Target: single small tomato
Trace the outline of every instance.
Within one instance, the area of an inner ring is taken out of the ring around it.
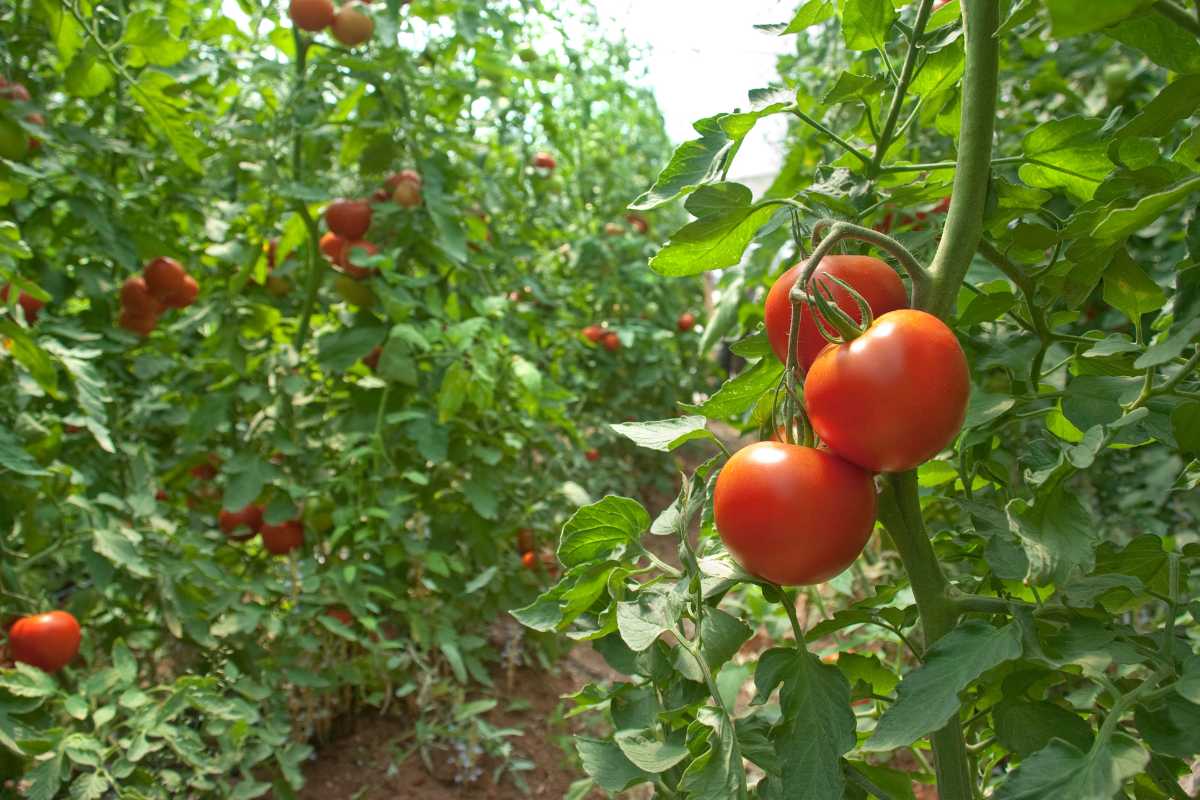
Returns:
[[[752,444],[734,453],[718,475],[713,497],[716,528],[731,554],[751,573],[780,585],[809,585],[829,580],[843,571],[858,557],[873,531],[876,514],[876,493],[872,474],[832,454],[813,448],[768,441]]]
[[[375,23],[371,16],[365,13],[363,3],[351,0],[336,11],[330,26],[331,33],[338,42],[347,47],[354,47],[369,41],[373,35]]]
[[[234,541],[245,541],[253,538],[263,526],[263,510],[261,506],[251,504],[238,511],[221,510],[218,515],[218,525],[227,538]]]
[[[539,151],[534,156],[532,160],[533,167],[550,171],[556,169],[556,160],[552,154],[544,151]]]
[[[614,332],[611,331],[604,334],[602,338],[602,344],[609,352],[615,352],[619,350],[621,346],[621,342],[619,336]]]
[[[938,318],[920,310],[902,309],[881,315],[861,336],[847,343],[825,349],[812,364],[804,382],[804,396],[813,430],[828,447],[843,458],[873,472],[895,472],[911,469],[933,457],[953,441],[965,418],[970,387],[969,367],[955,334]]]
[[[590,462],[597,462],[600,458],[600,452],[596,449],[593,448],[586,451],[585,456],[586,460]]]
[[[690,332],[694,327],[696,322],[696,318],[691,312],[684,312],[677,318],[677,330],[680,332]]]
[[[593,324],[586,327],[582,330],[582,335],[593,343],[599,343],[606,333],[601,326]]]
[[[537,569],[538,563],[538,556],[533,551],[527,551],[521,555],[521,561],[524,568],[531,570]]]

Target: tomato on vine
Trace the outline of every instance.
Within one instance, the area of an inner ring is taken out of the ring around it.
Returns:
[[[332,0],[291,0],[289,11],[290,17],[297,28],[311,32],[316,32],[324,29],[333,23],[335,14],[335,8]]]
[[[684,312],[677,318],[677,330],[680,332],[689,332],[694,328],[696,321],[696,316],[689,312]]]
[[[849,291],[823,276],[830,276],[848,284],[863,296],[875,316],[908,306],[908,295],[898,274],[884,262],[874,257],[857,255],[830,255],[824,257],[813,273],[811,290],[815,291],[817,283],[829,289],[838,307],[856,320],[861,321],[861,310]],[[781,362],[787,362],[787,345],[793,311],[789,293],[809,262],[804,261],[783,273],[772,286],[765,301],[764,318],[768,338],[774,353]],[[801,370],[807,370],[828,342],[822,335],[813,312],[805,303],[800,306],[801,317],[795,344],[797,364]]]
[[[81,629],[75,617],[68,612],[58,610],[20,618],[9,631],[9,645],[14,660],[37,667],[48,673],[54,673],[66,666],[78,653],[81,641]]]
[[[372,212],[368,202],[341,199],[333,202],[325,210],[325,219],[328,229],[333,233],[345,239],[354,240],[361,239],[369,229],[372,219]]]
[[[873,472],[895,472],[911,469],[933,457],[953,441],[965,418],[971,380],[966,358],[953,332],[938,318],[920,310],[902,309],[881,315],[861,336],[849,342],[823,350],[813,363],[804,382],[804,396],[813,429],[823,442],[843,458]]]
[[[298,520],[290,520],[281,524],[275,525],[265,523],[261,525],[259,532],[265,549],[273,555],[285,555],[295,549],[302,547],[304,542],[304,531],[303,524]]]
[[[872,474],[830,453],[813,448],[770,441],[752,444],[734,453],[719,473],[712,499],[717,530],[730,552],[751,573],[780,585],[807,585],[827,581],[843,571],[858,557],[873,531],[876,513],[876,493]]]

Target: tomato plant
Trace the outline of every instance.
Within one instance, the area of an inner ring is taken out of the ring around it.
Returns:
[[[718,391],[680,386],[680,416],[612,424],[613,430],[648,452],[696,464],[673,501],[653,514],[638,500],[614,495],[582,507],[562,528],[557,552],[563,576],[514,616],[529,628],[585,640],[628,680],[588,688],[573,699],[595,727],[575,744],[593,784],[612,794],[645,784],[658,796],[688,798],[997,798],[1183,798],[1200,739],[1189,733],[1200,714],[1194,586],[1200,558],[1194,535],[1200,474],[1200,217],[1200,138],[1191,122],[1200,106],[1200,22],[1190,6],[1117,2],[1103,11],[1080,1],[809,2],[766,31],[796,39],[771,90],[752,91],[747,106],[696,121],[697,138],[682,144],[630,210],[655,213],[679,200],[692,215],[649,260],[650,271],[668,280],[712,273],[714,306],[699,342],[702,354],[727,348],[730,377]],[[748,133],[768,117],[790,121],[778,173],[754,189],[729,178]],[[889,286],[885,308],[866,279],[813,280],[815,272],[851,257]],[[814,464],[838,461],[855,476],[853,499],[819,487]],[[762,442],[735,451],[726,427]],[[830,325],[801,331],[803,316],[816,314]],[[778,277],[784,266],[799,263],[811,274]],[[804,546],[812,541],[839,546],[836,555]]]

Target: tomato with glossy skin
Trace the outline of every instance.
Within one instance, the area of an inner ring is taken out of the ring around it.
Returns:
[[[265,549],[273,555],[284,555],[304,545],[304,529],[301,520],[290,520],[278,525],[262,524],[259,531]]]
[[[193,304],[198,296],[199,290],[198,284],[194,278],[190,275],[185,275],[178,291],[170,297],[168,303],[169,307],[179,309],[185,308]]]
[[[583,336],[593,343],[599,343],[606,333],[601,326],[593,324],[586,327],[582,330]]]
[[[684,312],[677,318],[677,330],[680,332],[690,332],[694,327],[696,322],[696,318],[691,312]]]
[[[369,228],[372,220],[372,212],[368,202],[339,199],[330,204],[325,211],[325,219],[328,229],[335,234],[345,239],[356,240],[362,238]]]
[[[537,554],[531,551],[528,551],[522,554],[521,559],[522,564],[526,569],[533,570],[537,568],[539,560]]]
[[[883,261],[874,257],[854,255],[831,255],[825,257],[815,270],[812,280],[830,289],[838,307],[860,322],[862,317],[858,304],[847,290],[822,276],[829,275],[854,287],[866,300],[875,316],[908,306],[908,297],[904,285],[897,273]],[[789,298],[790,290],[807,265],[807,260],[791,268],[778,278],[768,293],[764,310],[766,330],[773,352],[781,362],[786,363],[788,334],[790,330],[792,308]],[[807,305],[802,305],[795,346],[798,367],[806,371],[828,343],[818,328],[815,317]]]
[[[325,255],[327,259],[336,263],[344,246],[346,240],[332,232],[328,232],[321,236],[319,243],[319,249]]]
[[[602,341],[603,346],[610,352],[615,352],[621,348],[621,342],[619,337],[614,331],[603,334]]]
[[[826,451],[801,446],[769,441],[752,444],[734,453],[718,475],[713,498],[716,527],[728,550],[751,573],[781,585],[809,585],[829,580],[843,571],[858,557],[874,529],[876,514],[876,493],[872,474]]]
[[[20,618],[9,631],[9,644],[13,659],[39,668],[48,673],[58,672],[78,654],[81,641],[81,629],[75,617],[68,612],[58,610]]]
[[[804,395],[813,430],[829,448],[850,462],[878,473],[909,470],[933,457],[953,441],[965,418],[970,387],[969,366],[956,336],[941,320],[921,310],[904,309],[881,315],[863,335],[850,342],[822,351],[805,378]]]
[[[297,28],[311,32],[319,31],[334,23],[335,10],[332,0],[291,0],[289,11],[290,18]]]

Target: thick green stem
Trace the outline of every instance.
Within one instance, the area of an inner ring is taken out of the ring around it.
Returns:
[[[942,238],[930,267],[934,280],[934,290],[929,302],[921,307],[942,318],[952,313],[959,289],[980,241],[990,173],[997,97],[999,58],[999,42],[995,35],[999,24],[999,4],[992,0],[963,0],[963,11],[966,46],[966,62],[962,93],[961,132],[950,206]]]
[[[948,585],[926,531],[920,506],[915,471],[887,475],[880,506],[880,520],[890,534],[909,577],[922,622],[926,649],[954,627],[958,617],[958,608],[948,595]],[[974,783],[960,720],[956,714],[943,728],[933,733],[931,739],[936,759],[935,765],[939,795],[947,800],[970,800],[975,797]]]

